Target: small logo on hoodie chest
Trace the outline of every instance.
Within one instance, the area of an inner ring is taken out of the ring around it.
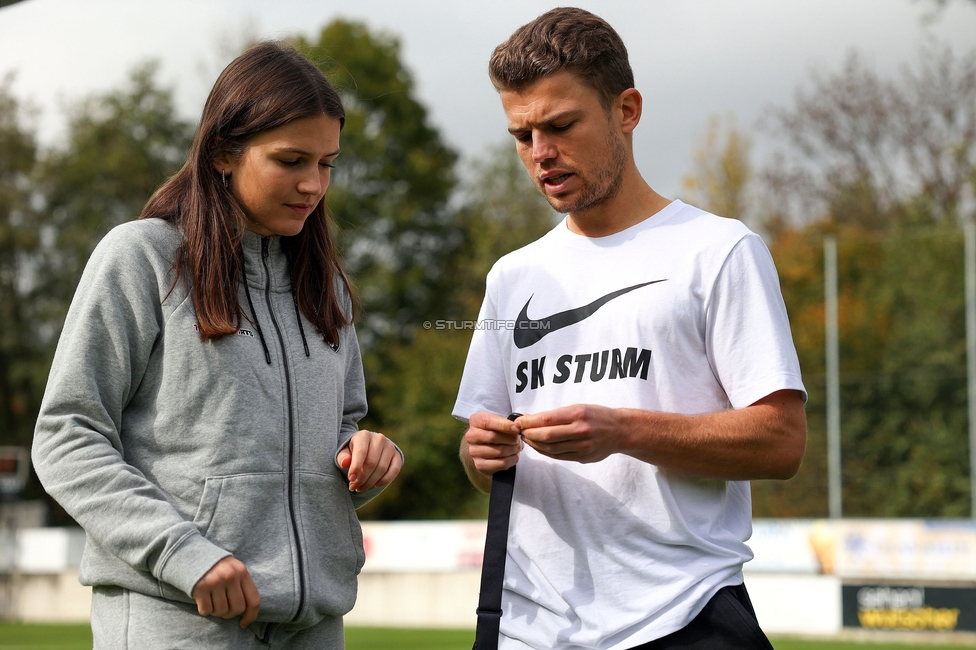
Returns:
[[[254,337],[254,332],[248,329],[241,328],[235,333],[240,336]],[[199,332],[201,327],[196,323],[192,324],[194,331]]]

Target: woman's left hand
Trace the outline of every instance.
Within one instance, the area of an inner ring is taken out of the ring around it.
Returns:
[[[373,487],[382,487],[388,485],[398,474],[402,466],[401,456],[392,441],[382,434],[361,429],[354,435],[343,449],[338,452],[337,457],[340,467],[348,470],[349,489],[353,491],[361,492]]]

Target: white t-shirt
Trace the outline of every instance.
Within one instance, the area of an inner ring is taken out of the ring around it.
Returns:
[[[691,415],[744,407],[780,389],[804,390],[774,264],[762,240],[738,221],[720,218],[675,200],[659,213],[619,233],[596,239],[571,233],[564,222],[537,241],[500,259],[488,275],[486,295],[464,370],[454,415],[465,420],[477,411],[534,413],[581,402]],[[619,649],[634,647],[683,628],[722,586],[741,583],[741,565],[753,557],[745,542],[752,533],[749,483],[700,479],[617,454],[592,464],[553,460],[526,447],[520,455],[513,500],[502,608],[500,649]]]

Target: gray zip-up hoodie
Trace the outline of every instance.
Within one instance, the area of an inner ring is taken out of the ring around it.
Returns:
[[[354,327],[343,328],[337,350],[328,345],[307,320],[301,333],[286,261],[278,238],[246,233],[243,248],[254,318],[242,283],[238,295],[247,317],[237,334],[201,342],[189,287],[182,281],[173,288],[173,256],[182,236],[176,228],[159,219],[128,222],[110,231],[92,254],[71,304],[51,370],[34,437],[32,461],[43,486],[88,533],[79,579],[85,585],[116,585],[142,593],[187,602],[195,583],[220,559],[231,554],[246,564],[263,600],[253,631],[267,640],[348,612],[355,602],[358,573],[364,561],[362,534],[354,509],[379,491],[351,495],[344,472],[335,465],[336,451],[346,444],[366,411],[362,365]]]

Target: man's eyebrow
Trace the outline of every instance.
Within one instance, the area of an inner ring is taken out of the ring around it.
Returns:
[[[542,121],[538,126],[545,127],[550,127],[559,122],[569,119],[576,119],[580,115],[581,111],[572,109],[554,115]],[[520,126],[518,127],[509,127],[508,131],[511,135],[515,135],[521,133],[531,130],[532,127],[528,126]]]

